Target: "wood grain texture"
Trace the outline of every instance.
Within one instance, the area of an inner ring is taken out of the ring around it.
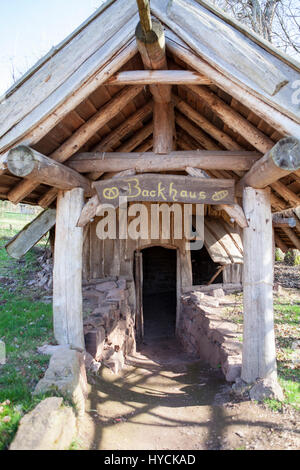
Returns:
[[[5,245],[5,249],[10,256],[16,259],[19,259],[31,249],[55,224],[56,220],[56,209],[47,209],[39,214],[35,219],[28,224],[14,237]]]
[[[270,201],[270,191],[246,187],[244,191],[243,203],[245,213],[249,226],[243,230],[244,258],[243,280],[244,298],[243,352],[242,359],[242,379],[248,383],[252,383],[258,378],[264,378],[270,376],[276,377],[276,360],[273,313],[273,264],[272,221]]]
[[[57,204],[55,250],[53,276],[53,312],[54,334],[58,344],[67,344],[84,349],[82,306],[82,258],[83,236],[83,229],[76,226],[79,217],[84,203],[83,191],[80,187],[69,191],[64,192],[60,191],[58,195]]]

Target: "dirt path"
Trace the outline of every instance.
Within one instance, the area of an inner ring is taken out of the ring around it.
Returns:
[[[90,391],[87,403],[87,412],[81,422],[79,441],[80,447],[84,449],[119,450],[161,450],[245,449],[280,449],[300,447],[300,438],[296,415],[276,413],[262,406],[247,402],[232,403],[230,393],[230,386],[224,382],[221,372],[211,369],[199,361],[193,360],[179,350],[178,345],[174,339],[156,339],[143,345],[142,350],[129,360],[127,365],[120,374],[114,376],[108,368],[102,368],[100,377],[90,379]]]

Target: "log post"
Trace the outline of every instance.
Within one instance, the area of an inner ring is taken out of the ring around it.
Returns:
[[[167,70],[167,64],[165,48],[165,37],[163,27],[159,21],[151,18],[149,0],[138,0],[138,4],[140,20],[136,28],[135,34],[138,48],[145,68],[149,70]],[[164,85],[156,84],[150,86],[150,90],[153,96],[154,102],[154,108],[153,112],[154,116],[153,145],[154,152],[160,154],[167,154],[173,149],[175,128],[174,108],[171,99],[171,85]]]
[[[82,314],[82,259],[83,229],[76,226],[84,203],[84,194],[82,188],[78,188],[65,192],[59,190],[57,201],[56,230],[54,259],[53,282],[53,303],[54,335],[59,344],[70,344],[76,347],[84,349],[83,323]]]
[[[244,210],[248,225],[243,231],[244,257],[243,279],[244,299],[243,353],[242,366],[242,379],[248,383],[253,383],[259,378],[277,378],[273,312],[273,265],[272,232],[272,219],[270,201],[270,189],[258,190],[247,186],[244,191]]]

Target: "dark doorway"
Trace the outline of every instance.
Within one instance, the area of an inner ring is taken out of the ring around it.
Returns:
[[[211,258],[204,245],[201,250],[191,250],[192,273],[193,279],[193,285],[198,285],[207,284],[217,271],[219,268],[219,264],[215,263]],[[223,283],[223,276],[221,272],[214,280],[213,283]]]
[[[176,319],[176,274],[177,252],[175,249],[168,249],[161,247],[153,247],[142,250],[143,262],[143,289],[142,287],[143,301],[144,338],[168,337],[175,335]]]

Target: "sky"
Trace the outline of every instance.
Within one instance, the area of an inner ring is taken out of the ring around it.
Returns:
[[[16,80],[21,76],[44,55],[54,46],[60,42],[69,34],[92,14],[103,2],[103,0],[0,0],[0,95],[4,93],[13,83],[13,76]]]

